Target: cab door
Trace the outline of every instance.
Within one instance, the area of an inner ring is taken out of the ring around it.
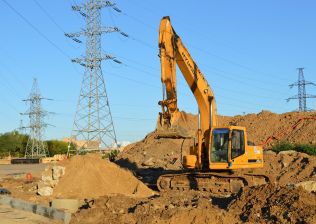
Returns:
[[[245,150],[246,146],[245,139],[245,135],[244,130],[234,129],[231,132],[231,151],[230,156],[231,161],[234,166],[240,164],[240,165],[246,163],[247,163],[247,159],[245,155]]]

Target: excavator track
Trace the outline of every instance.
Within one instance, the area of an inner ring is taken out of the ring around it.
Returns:
[[[208,173],[191,173],[169,174],[163,175],[158,178],[157,183],[158,190],[162,192],[173,190],[178,190],[182,191],[191,190],[207,191],[215,195],[224,196],[228,196],[234,193],[238,193],[243,187],[248,186],[256,186],[266,184],[270,182],[269,178],[267,176],[259,174],[249,174],[251,173],[243,174],[237,173],[233,174],[212,172]]]

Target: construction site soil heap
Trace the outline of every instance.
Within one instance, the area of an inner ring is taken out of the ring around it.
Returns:
[[[97,199],[95,204],[89,209],[81,211],[73,215],[71,224],[87,223],[100,224],[110,223],[115,224],[123,223],[138,224],[160,223],[167,224],[189,224],[212,223],[216,224],[231,223],[311,223],[316,223],[316,195],[299,188],[288,186],[264,185],[259,187],[247,187],[237,195],[230,198],[217,198],[212,196],[205,192],[196,192],[192,191],[182,192],[167,192],[163,193],[158,197],[153,197],[145,199],[130,198],[125,196],[107,196]]]
[[[89,154],[82,156],[75,156],[68,160],[62,162],[58,164],[65,167],[65,175],[60,178],[59,182],[54,189],[53,196],[56,198],[74,198],[83,199],[87,198],[90,199],[105,195],[121,194],[123,195],[135,197],[148,197],[153,195],[153,191],[140,181],[129,171],[120,167],[106,159],[102,159],[100,155],[94,154]]]
[[[218,116],[219,126],[225,126],[232,125],[245,126],[247,129],[248,139],[256,144],[262,144],[271,136],[271,141],[265,145],[266,149],[271,147],[272,144],[278,141],[288,141],[294,143],[309,143],[316,144],[316,112],[310,112],[300,113],[294,112],[281,114],[277,114],[267,111],[263,111],[257,114],[248,114],[243,116],[239,115],[234,117],[222,116]],[[193,139],[183,139],[161,138],[157,132],[153,131],[146,136],[143,140],[127,146],[124,150],[117,158],[119,164],[131,168],[135,167],[140,168],[161,168],[167,170],[177,170],[182,168],[181,161],[182,156],[189,153],[189,149],[194,143]],[[185,122],[190,130],[197,130],[197,116],[187,113],[184,117],[186,118]]]

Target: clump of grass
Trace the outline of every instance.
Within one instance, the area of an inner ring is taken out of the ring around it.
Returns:
[[[272,146],[272,150],[276,152],[286,151],[289,150],[293,150],[298,152],[302,152],[311,155],[316,155],[316,145],[314,144],[302,144],[296,143],[282,142],[278,142]]]

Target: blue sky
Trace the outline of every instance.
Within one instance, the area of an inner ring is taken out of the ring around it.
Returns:
[[[104,26],[117,26],[130,35],[128,39],[114,33],[102,36],[102,47],[105,52],[115,55],[123,64],[119,65],[109,61],[103,62],[103,71],[117,133],[119,140],[135,141],[142,138],[155,127],[157,116],[160,109],[157,103],[161,98],[160,68],[157,43],[159,22],[163,16],[169,15],[175,29],[214,90],[220,115],[233,115],[247,113],[257,113],[264,109],[279,113],[295,110],[298,106],[296,100],[286,103],[285,99],[298,93],[296,89],[289,89],[288,85],[297,80],[297,67],[305,67],[305,79],[316,83],[316,66],[315,62],[316,42],[316,1],[272,0],[259,1],[243,0],[200,1],[166,0],[155,1],[131,0],[116,0],[117,6],[121,9],[122,14],[110,9],[102,9],[102,22]],[[62,0],[54,1],[36,0],[49,13],[49,17],[33,0],[5,0],[30,23],[23,20],[1,0],[0,1],[0,25],[1,29],[0,42],[0,133],[10,131],[18,127],[21,117],[18,113],[27,111],[27,105],[21,100],[28,97],[34,77],[38,78],[41,93],[46,97],[55,99],[43,103],[44,109],[57,113],[48,117],[47,122],[55,126],[47,128],[46,137],[58,139],[70,135],[83,73],[82,66],[70,62],[69,58],[81,57],[84,53],[85,45],[76,43],[65,37],[62,32],[75,32],[84,27],[84,20],[79,14],[71,10],[71,5],[84,1]],[[197,108],[194,99],[179,71],[178,76],[178,88],[179,108],[196,114]],[[307,106],[316,110],[316,99],[308,99]],[[316,95],[316,87],[308,87],[306,92]],[[29,121],[24,117],[24,125]]]

